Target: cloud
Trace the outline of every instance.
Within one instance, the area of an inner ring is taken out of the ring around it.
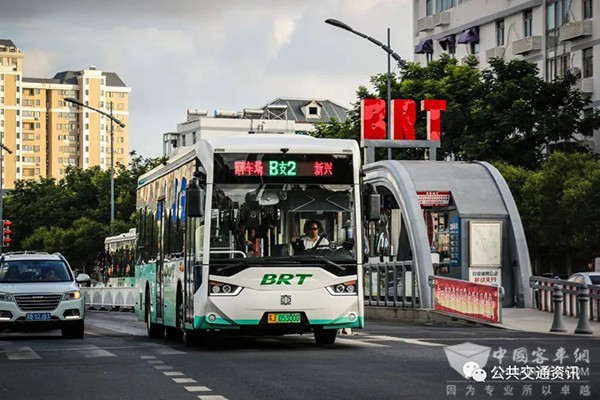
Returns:
[[[324,23],[327,18],[339,19],[357,30],[385,42],[387,27],[391,28],[391,44],[397,53],[410,60],[412,56],[412,0],[315,0],[293,1],[269,0],[104,0],[62,0],[49,6],[45,0],[18,0],[3,4],[0,19],[3,38],[10,39],[25,53],[24,70],[27,77],[50,77],[59,71],[84,69],[93,64],[101,71],[116,72],[131,89],[129,128],[131,149],[146,157],[160,156],[162,152],[162,134],[176,129],[177,123],[184,122],[187,108],[240,110],[246,107],[259,107],[278,97],[310,97],[331,100],[348,107],[356,100],[355,92],[359,85],[368,85],[370,76],[387,71],[387,56],[383,50],[356,35]]]

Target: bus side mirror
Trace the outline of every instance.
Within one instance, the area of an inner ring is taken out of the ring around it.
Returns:
[[[190,186],[187,190],[186,196],[187,212],[187,217],[202,217],[204,209],[204,191],[200,187],[196,186]]]
[[[370,185],[369,191],[366,195],[365,204],[366,209],[365,214],[367,221],[378,221],[380,218],[381,202],[381,198],[374,185]]]

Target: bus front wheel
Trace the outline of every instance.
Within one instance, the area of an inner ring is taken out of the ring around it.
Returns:
[[[315,328],[314,335],[316,343],[321,345],[332,344],[335,342],[337,335],[337,329],[331,329]]]
[[[151,317],[150,296],[148,291],[146,295],[145,308],[145,314],[147,329],[148,336],[151,338],[162,338],[164,334],[164,328],[162,325],[151,322]]]

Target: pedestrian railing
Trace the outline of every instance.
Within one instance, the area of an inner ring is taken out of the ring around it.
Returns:
[[[397,261],[395,262],[385,262],[367,263],[364,267],[364,297],[366,306],[385,307],[412,308],[416,309],[421,307],[419,288],[417,281],[417,274],[414,273],[412,261]]]
[[[592,285],[578,284],[573,282],[559,279],[534,276],[530,277],[530,286],[532,289],[532,303],[534,307],[542,311],[554,312],[553,292],[555,286],[559,286],[563,296],[563,306],[562,314],[566,316],[579,317],[579,307],[578,294],[580,299],[584,290],[589,290],[589,319],[593,321],[600,321],[600,285]]]
[[[114,309],[128,311],[133,310],[137,293],[137,288],[133,287],[104,287],[100,288],[80,288],[85,300],[86,307],[95,309],[114,310]]]

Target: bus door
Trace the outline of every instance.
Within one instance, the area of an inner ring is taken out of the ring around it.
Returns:
[[[166,214],[164,207],[165,203],[165,199],[164,196],[158,200],[157,209],[158,235],[157,239],[158,249],[156,261],[156,314],[157,318],[163,318],[164,310],[164,278],[163,274],[165,273],[164,264],[165,255],[164,254],[165,244],[164,244],[166,224],[165,222]]]

